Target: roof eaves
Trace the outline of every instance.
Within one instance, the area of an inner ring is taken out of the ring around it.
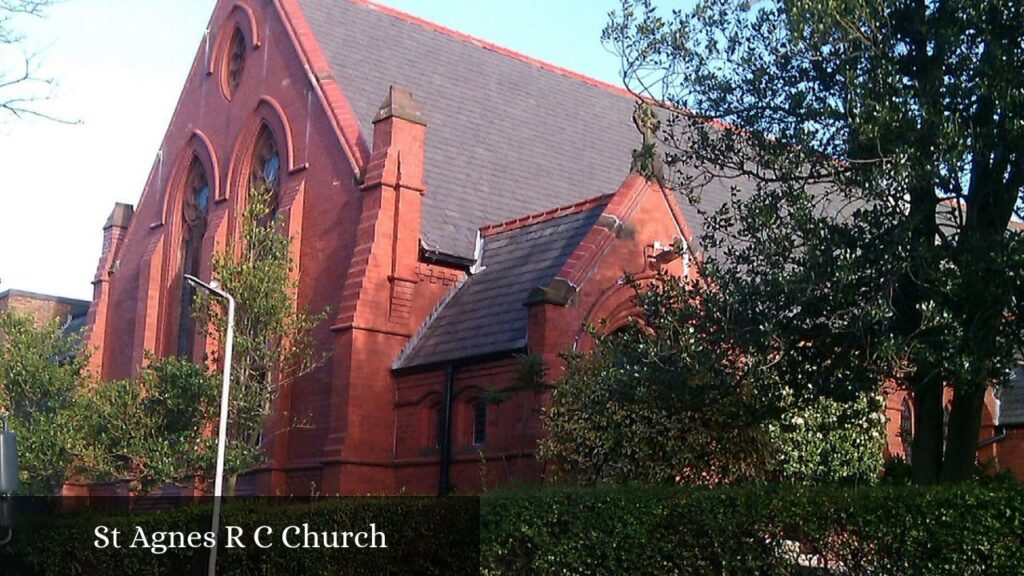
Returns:
[[[451,364],[464,365],[505,358],[517,353],[523,353],[527,352],[526,340],[525,338],[509,346],[501,349],[467,356],[445,356],[432,359],[426,362],[391,368],[394,372],[403,373],[426,371],[439,368]]]

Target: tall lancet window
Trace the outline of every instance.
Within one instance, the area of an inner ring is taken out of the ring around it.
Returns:
[[[899,433],[906,462],[912,462],[913,428],[913,413],[910,401],[906,396],[902,401],[899,428]]]
[[[277,145],[272,133],[267,127],[263,126],[258,135],[254,152],[250,182],[252,189],[266,194],[268,198],[267,218],[271,220],[276,219],[279,205],[280,171],[280,157]]]
[[[200,271],[201,255],[202,246],[207,227],[207,218],[210,196],[210,188],[203,165],[195,156],[190,164],[186,181],[182,206],[182,265],[183,274],[198,276]],[[191,358],[194,347],[196,328],[191,309],[195,288],[183,280],[182,285],[178,332],[177,353],[178,357]]]
[[[236,27],[233,32],[228,46],[227,57],[224,67],[224,80],[226,93],[229,98],[233,96],[240,83],[245,67],[247,44],[245,36],[241,29]]]

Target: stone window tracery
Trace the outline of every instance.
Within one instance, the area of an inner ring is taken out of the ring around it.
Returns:
[[[240,28],[236,27],[233,32],[229,42],[224,69],[224,76],[225,88],[229,98],[232,96],[239,85],[245,68],[247,52],[247,42],[244,34]]]
[[[184,186],[182,208],[182,244],[181,248],[182,266],[182,273],[197,276],[200,272],[202,246],[207,227],[207,219],[211,190],[204,166],[198,157],[193,157],[190,163]],[[191,311],[194,289],[189,283],[182,281],[178,331],[177,356],[190,359],[194,347],[196,327]]]
[[[250,181],[250,185],[253,190],[268,194],[268,218],[272,220],[276,218],[279,205],[280,173],[280,153],[272,132],[264,125],[259,132],[254,150]]]

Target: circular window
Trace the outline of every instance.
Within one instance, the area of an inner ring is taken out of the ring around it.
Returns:
[[[223,74],[224,88],[226,93],[229,98],[233,95],[240,83],[242,75],[244,71],[247,52],[246,41],[245,35],[240,28],[236,27],[233,32],[227,47],[226,59],[224,59]]]

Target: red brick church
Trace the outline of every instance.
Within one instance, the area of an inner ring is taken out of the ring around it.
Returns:
[[[555,377],[561,352],[589,345],[583,324],[603,322],[608,331],[627,323],[632,311],[631,289],[621,283],[625,272],[641,278],[662,270],[691,275],[690,253],[671,259],[669,247],[681,240],[690,247],[702,221],[682,197],[630,172],[631,153],[641,142],[631,119],[635,99],[625,91],[363,0],[220,0],[216,7],[137,207],[117,205],[106,224],[88,326],[96,370],[106,379],[132,376],[147,351],[201,358],[207,344],[189,322],[182,284],[184,272],[210,278],[210,256],[238,232],[238,218],[254,181],[273,189],[277,217],[291,241],[298,283],[297,306],[330,313],[315,335],[331,360],[281,391],[264,435],[268,463],[240,482],[239,493],[434,493],[447,482],[463,493],[512,479],[537,480],[545,473],[535,455],[544,395],[522,393],[499,405],[481,401],[481,393],[510,387],[520,370],[519,353],[538,354]],[[729,186],[712,183],[702,193],[707,203],[727,200]],[[441,450],[446,408],[450,405],[451,446]],[[891,426],[898,451],[899,403],[895,401]]]

